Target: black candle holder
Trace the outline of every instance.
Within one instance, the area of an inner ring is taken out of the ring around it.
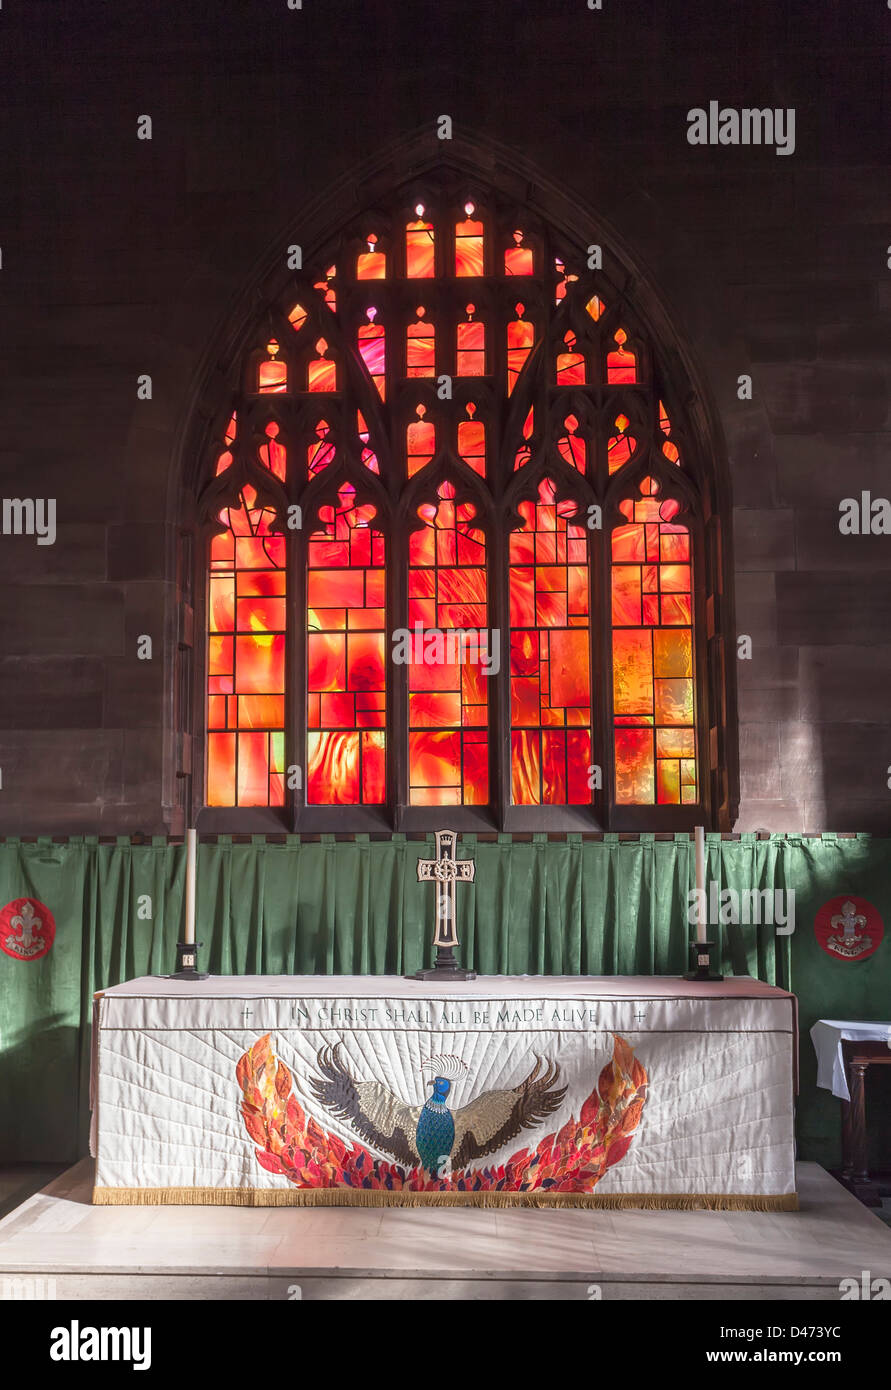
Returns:
[[[209,978],[209,973],[198,971],[198,952],[204,943],[178,941],[176,945],[177,957],[177,970],[167,978],[186,982],[205,979]]]
[[[693,981],[723,981],[724,975],[712,969],[712,951],[716,949],[717,943],[709,941],[691,941],[689,945],[691,961],[691,969],[683,975],[683,979]]]

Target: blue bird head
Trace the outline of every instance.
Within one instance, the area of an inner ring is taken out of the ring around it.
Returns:
[[[421,1071],[432,1074],[432,1078],[425,1083],[432,1088],[431,1102],[435,1104],[444,1104],[452,1088],[453,1081],[467,1072],[467,1065],[458,1057],[452,1054],[437,1054],[426,1059],[421,1065]]]

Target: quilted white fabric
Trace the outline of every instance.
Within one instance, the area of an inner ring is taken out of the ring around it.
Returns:
[[[288,1189],[289,1177],[263,1169],[241,1114],[242,1091],[235,1074],[239,1059],[267,1033],[276,1057],[291,1071],[294,1096],[322,1129],[351,1145],[358,1138],[350,1120],[327,1111],[311,1087],[319,1075],[319,1049],[339,1042],[341,1059],[356,1082],[378,1081],[406,1104],[419,1107],[430,1094],[424,1060],[445,1053],[465,1063],[449,1097],[454,1110],[490,1090],[519,1086],[539,1058],[558,1064],[566,1095],[556,1112],[482,1161],[497,1164],[577,1117],[613,1053],[615,1034],[625,1040],[647,1073],[648,1095],[630,1148],[597,1185],[598,1194],[794,1194],[795,998],[748,978],[698,986],[675,978],[483,977],[468,983],[438,986],[394,977],[275,977],[217,977],[187,985],[161,978],[141,979],[104,991],[96,999],[94,1065],[94,1146],[97,1188]],[[393,1155],[362,1138],[371,1155],[390,1160]]]

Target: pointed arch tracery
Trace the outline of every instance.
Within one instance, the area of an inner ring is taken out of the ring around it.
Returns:
[[[293,825],[309,825],[325,807],[373,809],[391,825],[416,807],[483,808],[497,825],[522,825],[515,815],[564,809],[602,825],[633,824],[633,813],[677,809],[679,825],[722,795],[709,764],[710,728],[720,698],[705,687],[716,671],[714,631],[705,631],[702,591],[720,588],[721,552],[715,543],[715,494],[677,402],[684,399],[660,367],[660,350],[620,274],[587,271],[582,252],[539,217],[451,171],[441,171],[409,186],[394,202],[359,217],[265,311],[242,357],[240,390],[223,411],[198,515],[210,534],[206,606],[205,799],[207,806],[289,808]],[[394,659],[396,632],[405,630],[413,640],[406,660]],[[493,632],[503,639],[496,671]]]

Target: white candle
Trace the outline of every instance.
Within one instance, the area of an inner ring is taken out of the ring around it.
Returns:
[[[705,890],[705,836],[704,827],[696,826],[694,832],[695,854],[695,869],[697,896],[699,907],[697,918],[697,931],[696,940],[701,943],[707,940],[707,898]]]
[[[195,939],[196,868],[197,850],[197,830],[189,829],[186,835],[186,846],[187,850],[186,861],[185,916],[184,943],[194,944]]]

